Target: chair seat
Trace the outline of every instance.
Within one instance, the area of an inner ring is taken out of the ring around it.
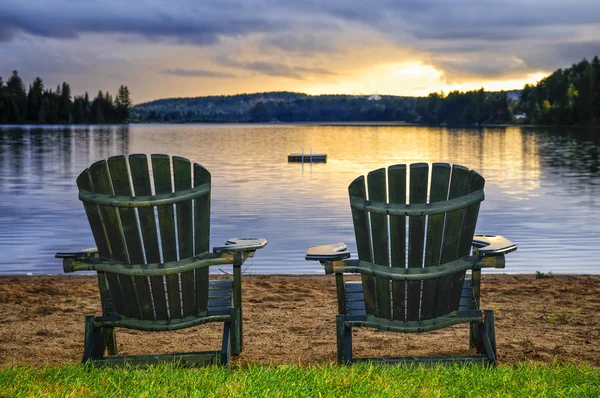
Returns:
[[[209,313],[227,313],[232,306],[233,288],[233,279],[224,279],[222,280],[209,280],[209,290],[208,309]]]
[[[358,281],[345,282],[345,295],[346,299],[345,304],[345,315],[350,316],[366,316],[364,294],[362,282]],[[464,282],[458,311],[467,311],[478,310],[472,288],[472,283],[471,279],[465,279]]]

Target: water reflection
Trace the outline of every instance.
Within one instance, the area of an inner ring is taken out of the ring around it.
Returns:
[[[216,245],[233,236],[259,236],[269,239],[269,246],[258,254],[247,271],[253,273],[321,273],[320,265],[303,261],[303,254],[308,246],[344,240],[355,251],[351,217],[347,197],[347,186],[352,179],[373,169],[398,163],[447,161],[478,170],[487,180],[486,195],[478,225],[478,232],[503,234],[519,244],[519,251],[510,255],[508,272],[555,272],[600,273],[600,265],[593,262],[600,252],[600,227],[592,223],[600,214],[597,199],[600,188],[598,149],[600,130],[518,128],[458,129],[411,127],[361,127],[277,126],[133,125],[135,126],[10,128],[0,129],[0,249],[4,255],[0,260],[0,273],[61,273],[60,263],[52,258],[55,251],[92,246],[93,242],[75,187],[75,177],[92,162],[122,153],[167,153],[187,157],[206,166],[213,173],[212,244]],[[302,149],[328,154],[328,163],[311,165],[287,164],[287,154]]]

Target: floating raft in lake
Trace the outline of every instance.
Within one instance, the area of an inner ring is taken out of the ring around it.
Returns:
[[[326,163],[327,159],[327,155],[325,154],[314,154],[310,155],[302,154],[291,154],[289,155],[288,156],[288,162],[312,163]]]

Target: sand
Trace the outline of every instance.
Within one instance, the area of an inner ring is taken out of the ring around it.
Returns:
[[[600,367],[600,276],[556,276],[546,279],[537,279],[532,275],[484,275],[482,282],[482,308],[495,310],[497,343],[499,362],[504,364],[530,360],[545,362],[587,362]],[[335,324],[336,304],[334,279],[330,276],[245,276],[243,285],[244,333],[245,343],[244,352],[233,361],[242,365],[250,363],[286,363],[319,364],[336,360]],[[42,365],[76,363],[80,361],[83,349],[84,315],[100,313],[98,290],[94,276],[0,276],[0,367],[16,364]],[[468,353],[468,325],[460,325],[444,330],[417,335],[383,332],[361,328],[355,329],[355,356],[393,356],[463,354]],[[172,332],[145,332],[117,329],[117,338],[120,354],[144,354],[219,349],[222,324],[213,324]]]

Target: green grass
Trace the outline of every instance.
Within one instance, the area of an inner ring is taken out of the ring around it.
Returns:
[[[553,276],[555,275],[551,272],[545,273],[540,271],[536,271],[535,275],[536,279],[547,279],[555,277]]]
[[[39,368],[25,367],[10,367],[0,370],[0,396],[66,396],[70,397],[117,396],[148,397],[162,396],[235,397],[330,397],[429,396],[433,397],[446,396],[502,396],[519,397],[540,396],[597,397],[600,391],[600,369],[587,365],[551,365],[522,364],[514,366],[501,366],[495,369],[472,366],[431,367],[388,366],[361,364],[350,367],[333,365],[305,367],[296,365],[274,366],[250,366],[246,368],[183,368],[172,365],[164,364],[159,366],[144,368],[105,368],[93,369],[78,365]]]

